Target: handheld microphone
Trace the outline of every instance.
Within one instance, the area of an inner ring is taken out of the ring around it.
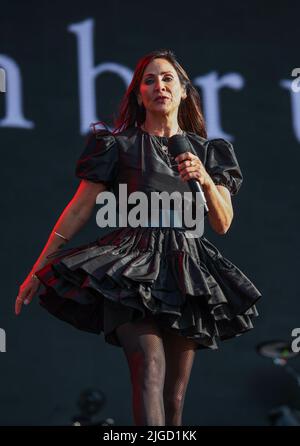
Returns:
[[[186,136],[178,134],[176,134],[169,138],[168,143],[168,149],[171,155],[175,158],[180,154],[189,151],[193,152],[193,147],[190,151],[188,146],[192,145]],[[201,184],[197,180],[193,179],[189,179],[187,182],[192,192],[199,192],[201,195],[206,213],[209,211],[204,193]]]

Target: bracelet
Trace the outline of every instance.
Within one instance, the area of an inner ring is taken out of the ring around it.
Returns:
[[[68,241],[70,240],[61,234],[55,231],[54,232],[55,234],[63,239],[67,241]]]

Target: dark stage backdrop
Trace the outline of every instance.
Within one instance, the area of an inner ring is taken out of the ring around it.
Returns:
[[[77,411],[76,402],[81,391],[88,388],[97,388],[105,392],[107,403],[100,414],[100,418],[113,417],[117,424],[132,425],[129,373],[122,350],[104,343],[103,337],[81,332],[51,316],[39,306],[36,299],[17,318],[14,314],[14,304],[18,289],[44,245],[54,224],[80,183],[74,174],[76,161],[82,150],[89,122],[101,119],[109,123],[129,82],[137,60],[146,53],[159,48],[171,48],[200,92],[210,137],[226,137],[233,143],[244,177],[244,182],[238,195],[233,198],[235,218],[226,236],[219,236],[206,226],[207,238],[251,278],[264,295],[258,306],[260,314],[252,331],[239,338],[221,343],[218,351],[201,351],[197,354],[186,398],[184,417],[184,425],[267,425],[270,408],[286,403],[300,408],[299,390],[292,378],[269,360],[258,356],[254,348],[260,342],[275,339],[291,340],[291,329],[300,326],[297,281],[299,277],[298,231],[300,214],[298,189],[300,129],[300,94],[291,90],[292,70],[299,67],[299,4],[292,2],[269,3],[220,1],[155,3],[135,1],[123,2],[117,0],[76,2],[48,1],[12,1],[2,5],[0,19],[0,64],[7,72],[7,93],[0,93],[1,195],[2,208],[1,229],[1,275],[0,326],[6,333],[6,351],[0,355],[0,425],[39,425],[68,424]],[[76,246],[96,238],[100,233],[92,217],[90,221],[69,246]],[[297,357],[292,364],[297,367],[299,361]]]

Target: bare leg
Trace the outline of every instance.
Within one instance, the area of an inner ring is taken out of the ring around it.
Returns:
[[[166,421],[166,426],[182,426],[182,415],[186,390],[187,388],[194,360],[197,344],[196,342],[192,340],[165,330],[163,332],[163,340],[165,352],[166,366],[166,372],[164,390],[164,402]]]
[[[116,332],[127,359],[130,371],[132,387],[132,394],[133,410],[135,425],[158,426],[165,426],[165,418],[163,400],[163,391],[165,375],[165,358],[161,330],[150,315],[142,321],[124,324],[117,328]]]

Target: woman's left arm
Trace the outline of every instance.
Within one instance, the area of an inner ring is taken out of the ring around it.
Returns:
[[[225,186],[215,185],[211,178],[210,179],[209,183],[202,186],[207,201],[207,205],[209,210],[208,215],[208,219],[212,228],[219,234],[225,234],[228,230],[230,226],[233,219],[233,210],[230,192]]]
[[[210,224],[214,231],[220,234],[225,234],[228,230],[231,224],[233,217],[233,210],[230,191],[225,186],[215,185],[212,179],[206,170],[203,164],[199,158],[190,152],[186,152],[179,155],[175,158],[178,163],[178,169],[182,180],[186,181],[190,179],[198,180],[201,185],[206,198],[207,204],[209,210],[208,217]]]

